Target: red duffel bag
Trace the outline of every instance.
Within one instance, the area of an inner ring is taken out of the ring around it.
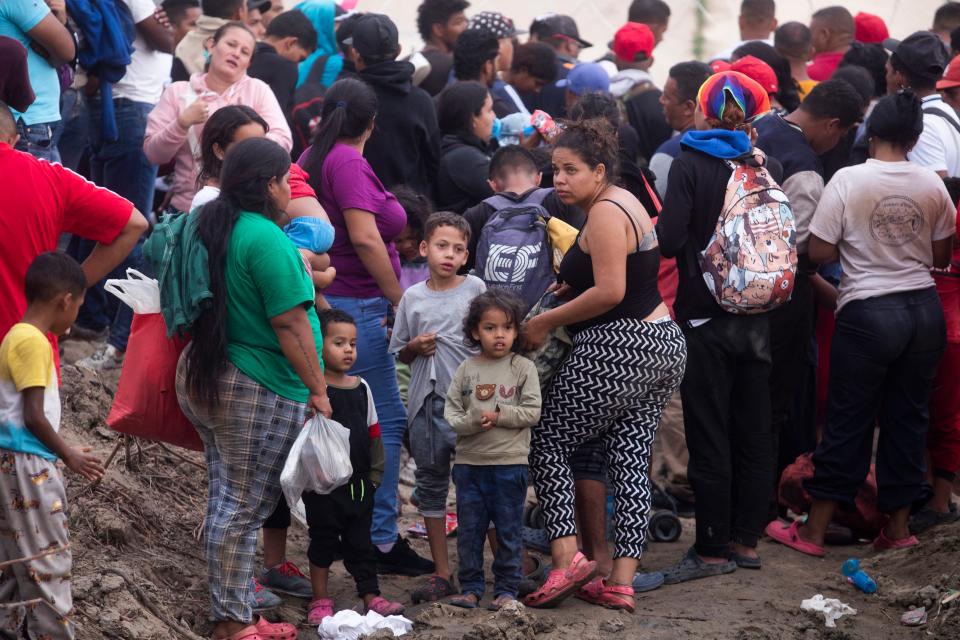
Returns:
[[[161,313],[137,313],[138,307],[128,301],[129,294],[125,291],[118,293],[116,289],[135,288],[136,281],[122,280],[110,280],[106,289],[129,304],[135,311],[118,385],[107,421],[108,426],[115,431],[145,439],[159,441],[202,452],[203,445],[195,428],[180,408],[175,390],[176,370],[179,357],[190,340],[175,337],[167,338],[165,323]]]

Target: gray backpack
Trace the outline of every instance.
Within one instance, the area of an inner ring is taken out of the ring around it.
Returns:
[[[517,202],[503,195],[495,195],[483,201],[496,210],[483,227],[478,240],[474,274],[484,280],[488,288],[496,287],[510,289],[519,295],[525,302],[525,312],[537,302],[549,286],[557,280],[553,267],[553,256],[546,225],[550,215],[541,204],[553,190],[544,188],[533,191],[523,201]]]

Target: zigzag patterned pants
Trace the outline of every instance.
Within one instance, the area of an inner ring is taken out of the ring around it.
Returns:
[[[544,405],[541,421],[532,431],[530,466],[550,540],[576,535],[574,483],[570,462],[574,449],[593,436],[601,434],[608,457],[609,477],[616,500],[615,557],[640,558],[647,531],[651,496],[648,473],[651,448],[663,408],[682,380],[686,361],[686,345],[681,329],[673,322],[653,323],[630,319],[622,319],[581,331],[575,335],[573,349],[556,374]]]

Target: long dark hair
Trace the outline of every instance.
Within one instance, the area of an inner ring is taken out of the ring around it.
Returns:
[[[204,126],[201,138],[201,167],[198,177],[198,185],[203,185],[208,179],[219,176],[222,168],[222,161],[214,151],[214,144],[219,145],[222,154],[232,142],[236,130],[248,124],[260,124],[266,134],[269,130],[269,124],[252,108],[245,105],[229,105],[219,109],[212,114]]]
[[[315,190],[319,190],[323,164],[327,156],[337,141],[344,138],[349,139],[360,137],[377,115],[378,103],[377,96],[371,87],[361,80],[346,78],[333,83],[325,93],[321,116],[321,124],[314,137],[303,167],[311,177],[309,181]]]
[[[203,311],[191,328],[192,339],[186,362],[186,384],[191,395],[209,404],[216,404],[219,400],[218,379],[226,369],[227,357],[227,308],[225,275],[227,252],[233,230],[241,211],[257,212],[276,222],[282,214],[270,196],[269,185],[273,179],[280,180],[287,174],[291,163],[289,153],[276,143],[266,138],[251,138],[235,144],[226,155],[220,177],[220,196],[190,215],[197,215],[196,232],[208,251],[208,266],[213,303]]]

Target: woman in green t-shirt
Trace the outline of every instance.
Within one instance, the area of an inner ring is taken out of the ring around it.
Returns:
[[[256,630],[271,637],[296,637],[296,628],[286,623],[272,623],[252,615],[250,592],[253,580],[257,531],[280,499],[279,476],[290,446],[310,413],[331,414],[318,353],[323,342],[314,308],[314,287],[302,258],[278,225],[290,198],[289,179],[290,156],[279,145],[261,137],[238,142],[223,159],[220,195],[197,212],[197,233],[206,247],[213,304],[193,323],[191,344],[179,360],[176,390],[181,406],[204,440],[209,483],[205,538],[215,638],[234,638]]]

